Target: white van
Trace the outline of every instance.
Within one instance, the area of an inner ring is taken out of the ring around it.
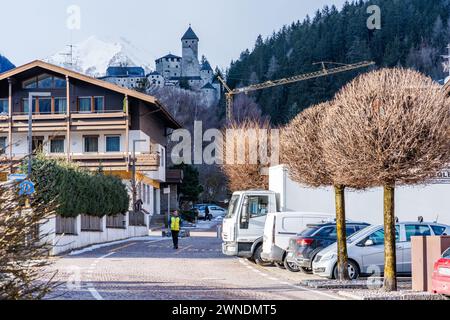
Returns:
[[[279,266],[283,266],[292,271],[296,271],[300,269],[294,264],[286,261],[286,252],[289,246],[290,237],[291,238],[295,236],[309,225],[326,221],[332,221],[335,216],[331,214],[324,213],[304,212],[277,212],[268,214],[265,223],[263,241],[263,248],[261,256],[264,261],[273,262]]]

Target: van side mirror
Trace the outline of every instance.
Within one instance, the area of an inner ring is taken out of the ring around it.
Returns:
[[[368,239],[364,242],[364,246],[374,246],[374,241],[370,239]]]

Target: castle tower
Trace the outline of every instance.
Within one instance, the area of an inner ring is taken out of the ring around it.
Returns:
[[[199,39],[190,26],[184,35],[181,40],[182,42],[182,77],[200,77],[200,66],[198,58],[198,45]]]

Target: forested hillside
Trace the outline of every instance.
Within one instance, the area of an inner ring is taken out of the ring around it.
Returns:
[[[344,63],[350,63],[366,60],[374,60],[378,67],[386,66],[390,67],[397,66],[411,67],[417,69],[438,80],[444,77],[441,55],[447,53],[445,48],[450,41],[450,0],[373,0],[369,2],[365,1],[347,2],[340,11],[335,7],[326,7],[316,13],[313,18],[308,17],[304,20],[287,25],[266,40],[259,36],[252,51],[247,50],[242,53],[239,60],[232,62],[228,72],[228,82],[231,88],[318,70],[319,66],[311,64],[320,61],[328,61]],[[366,72],[368,68],[360,70],[256,92],[253,96],[262,109],[263,114],[270,116],[274,124],[285,123],[300,111],[311,105],[331,98],[339,88],[361,72]],[[367,7],[375,4],[381,8],[381,30],[369,30],[366,23],[368,18]]]
[[[6,57],[5,57],[1,55],[0,56],[0,73],[7,71],[15,67],[14,66]]]

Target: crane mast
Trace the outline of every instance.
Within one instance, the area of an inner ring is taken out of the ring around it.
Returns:
[[[291,77],[274,80],[267,81],[262,83],[256,84],[241,88],[232,89],[227,85],[226,81],[219,76],[218,79],[222,84],[227,92],[225,93],[226,97],[227,121],[231,121],[233,116],[233,100],[234,95],[251,92],[264,89],[298,82],[322,77],[352,70],[370,66],[375,64],[375,62],[369,61],[365,61],[357,63],[340,65],[342,66],[327,69],[325,65],[327,63],[332,63],[330,62],[319,62],[322,66],[322,70],[314,72],[298,75]]]

